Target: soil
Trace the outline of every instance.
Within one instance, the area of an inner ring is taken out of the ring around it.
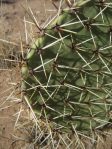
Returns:
[[[20,132],[17,132],[15,129],[19,127],[19,123],[17,118],[21,118],[25,120],[26,123],[29,122],[28,118],[28,114],[27,114],[29,110],[23,102],[21,97],[19,84],[21,80],[20,79],[20,66],[18,65],[12,65],[12,63],[5,61],[4,63],[3,59],[8,57],[12,51],[16,52],[16,53],[21,50],[20,46],[22,42],[23,47],[27,45],[32,42],[32,39],[36,37],[38,32],[38,28],[36,27],[35,27],[34,23],[29,14],[33,11],[33,13],[40,26],[42,26],[47,18],[51,19],[51,16],[55,13],[54,8],[55,7],[51,4],[50,0],[17,0],[13,3],[7,3],[7,0],[3,2],[5,3],[0,3],[0,149],[33,149],[33,147],[29,146],[26,140],[27,140],[27,135],[22,135],[23,139],[17,137],[20,136]],[[100,140],[98,144],[97,145],[97,149],[112,149],[112,137],[110,134],[109,137],[105,138],[105,142],[103,137],[104,144],[103,142],[102,144],[102,139],[98,139]],[[89,145],[88,149],[93,149]],[[23,125],[23,120],[22,123]]]

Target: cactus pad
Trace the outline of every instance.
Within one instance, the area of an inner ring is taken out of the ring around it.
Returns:
[[[72,131],[74,127],[76,131],[80,131],[87,134],[96,130],[110,123],[111,123],[111,119],[110,114],[112,107],[112,5],[111,0],[104,1],[102,0],[90,0],[85,3],[81,2],[60,11],[60,14],[41,30],[41,35],[32,45],[30,50],[27,55],[22,68],[22,77],[23,75],[22,87],[32,107],[35,111],[38,118],[45,119],[55,124],[61,129],[66,132]]]

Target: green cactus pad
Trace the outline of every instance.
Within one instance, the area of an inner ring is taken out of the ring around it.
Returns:
[[[25,95],[29,100],[33,109],[34,109],[37,114],[38,119],[39,118],[47,119],[51,122],[55,123],[59,126],[65,131],[69,132],[74,128],[78,131],[89,134],[94,131],[110,123],[110,114],[112,107],[112,4],[111,0],[104,1],[102,0],[91,0],[85,3],[78,3],[74,6],[60,12],[60,15],[51,22],[47,27],[42,30],[43,34],[35,42],[31,47],[30,51],[27,55],[25,65],[22,69],[23,79],[22,83],[24,87]]]

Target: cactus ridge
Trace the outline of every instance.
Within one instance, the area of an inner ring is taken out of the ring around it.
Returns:
[[[73,6],[61,11],[58,17],[52,20],[46,27],[42,29],[40,37],[35,41],[31,47],[30,51],[28,53],[23,66],[22,67],[22,73],[23,79],[22,84],[22,88],[36,113],[38,118],[45,119],[52,123],[57,127],[66,132],[70,132],[74,130],[74,129],[85,134],[89,135],[98,129],[106,125],[111,123],[111,118],[110,114],[112,107],[112,4],[111,0],[93,0],[95,1],[90,0],[83,4],[81,3],[77,3]]]

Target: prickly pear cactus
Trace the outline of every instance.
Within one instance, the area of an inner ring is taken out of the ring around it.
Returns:
[[[111,121],[110,115],[112,107],[112,4],[111,0],[89,0],[87,1],[80,1],[73,5],[68,4],[68,8],[61,10],[59,14],[46,25],[46,27],[40,30],[41,36],[34,42],[23,63],[22,70],[23,81],[22,82],[22,88],[24,91],[26,96],[30,102],[32,107],[35,111],[38,117],[46,120],[52,123],[55,123],[60,130],[67,132],[73,131],[74,129],[85,134],[89,134],[102,127],[112,122]]]

